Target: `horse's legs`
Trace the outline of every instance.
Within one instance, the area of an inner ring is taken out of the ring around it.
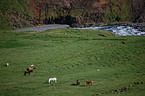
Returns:
[[[93,81],[91,81],[91,85],[93,85]]]
[[[93,81],[92,84],[93,86]]]
[[[30,71],[28,73],[30,76]]]
[[[24,75],[26,75],[26,71],[25,70]]]

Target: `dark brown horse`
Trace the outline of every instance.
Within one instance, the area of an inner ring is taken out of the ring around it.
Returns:
[[[27,68],[27,71],[24,71],[24,75],[29,74],[29,76],[32,71],[33,73],[33,69],[35,69],[35,67],[33,68]]]
[[[85,87],[88,83],[89,86],[90,82],[92,86],[93,85],[93,81],[91,80],[87,80],[85,83]]]
[[[27,71],[33,72],[33,69],[35,69],[35,67],[33,68],[29,68],[31,67],[27,68]]]
[[[80,80],[78,78],[77,83],[76,85],[80,85]]]

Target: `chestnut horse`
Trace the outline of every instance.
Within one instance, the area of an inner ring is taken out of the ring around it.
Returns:
[[[92,86],[93,85],[93,81],[91,80],[87,80],[85,83],[85,87],[88,83],[89,86],[90,82]]]

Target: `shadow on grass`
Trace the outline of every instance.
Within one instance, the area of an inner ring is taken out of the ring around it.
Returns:
[[[50,82],[47,81],[43,82],[43,84],[50,84],[48,83]]]
[[[76,86],[81,87],[85,87],[85,85],[83,85],[71,84],[71,86]]]
[[[78,85],[81,87],[85,87],[85,85]]]
[[[50,82],[46,81],[42,83],[44,84],[53,85],[58,83],[52,82],[48,83]]]

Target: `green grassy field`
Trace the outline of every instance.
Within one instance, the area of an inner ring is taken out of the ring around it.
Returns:
[[[1,96],[91,96],[104,93],[104,96],[144,96],[145,92],[145,84],[141,84],[135,85],[134,82],[145,82],[145,36],[128,36],[124,37],[122,36],[118,36],[112,33],[107,31],[93,30],[83,30],[64,28],[62,29],[55,29],[50,31],[40,32],[7,32],[1,31],[0,34],[0,92]],[[29,75],[24,76],[24,71],[33,64],[34,64],[36,68],[33,73],[29,76]],[[130,89],[117,94],[117,92],[110,93],[111,90],[118,90],[128,86]],[[49,84],[48,81],[50,77],[57,77],[57,83],[53,83]],[[86,80],[94,80],[93,86],[84,86]],[[80,79],[80,86],[71,86],[71,84],[76,83],[76,79]],[[4,65],[8,62],[10,64],[8,67]],[[129,87],[130,83],[133,87]],[[98,68],[101,71],[97,71]],[[125,44],[122,43],[124,40]]]

